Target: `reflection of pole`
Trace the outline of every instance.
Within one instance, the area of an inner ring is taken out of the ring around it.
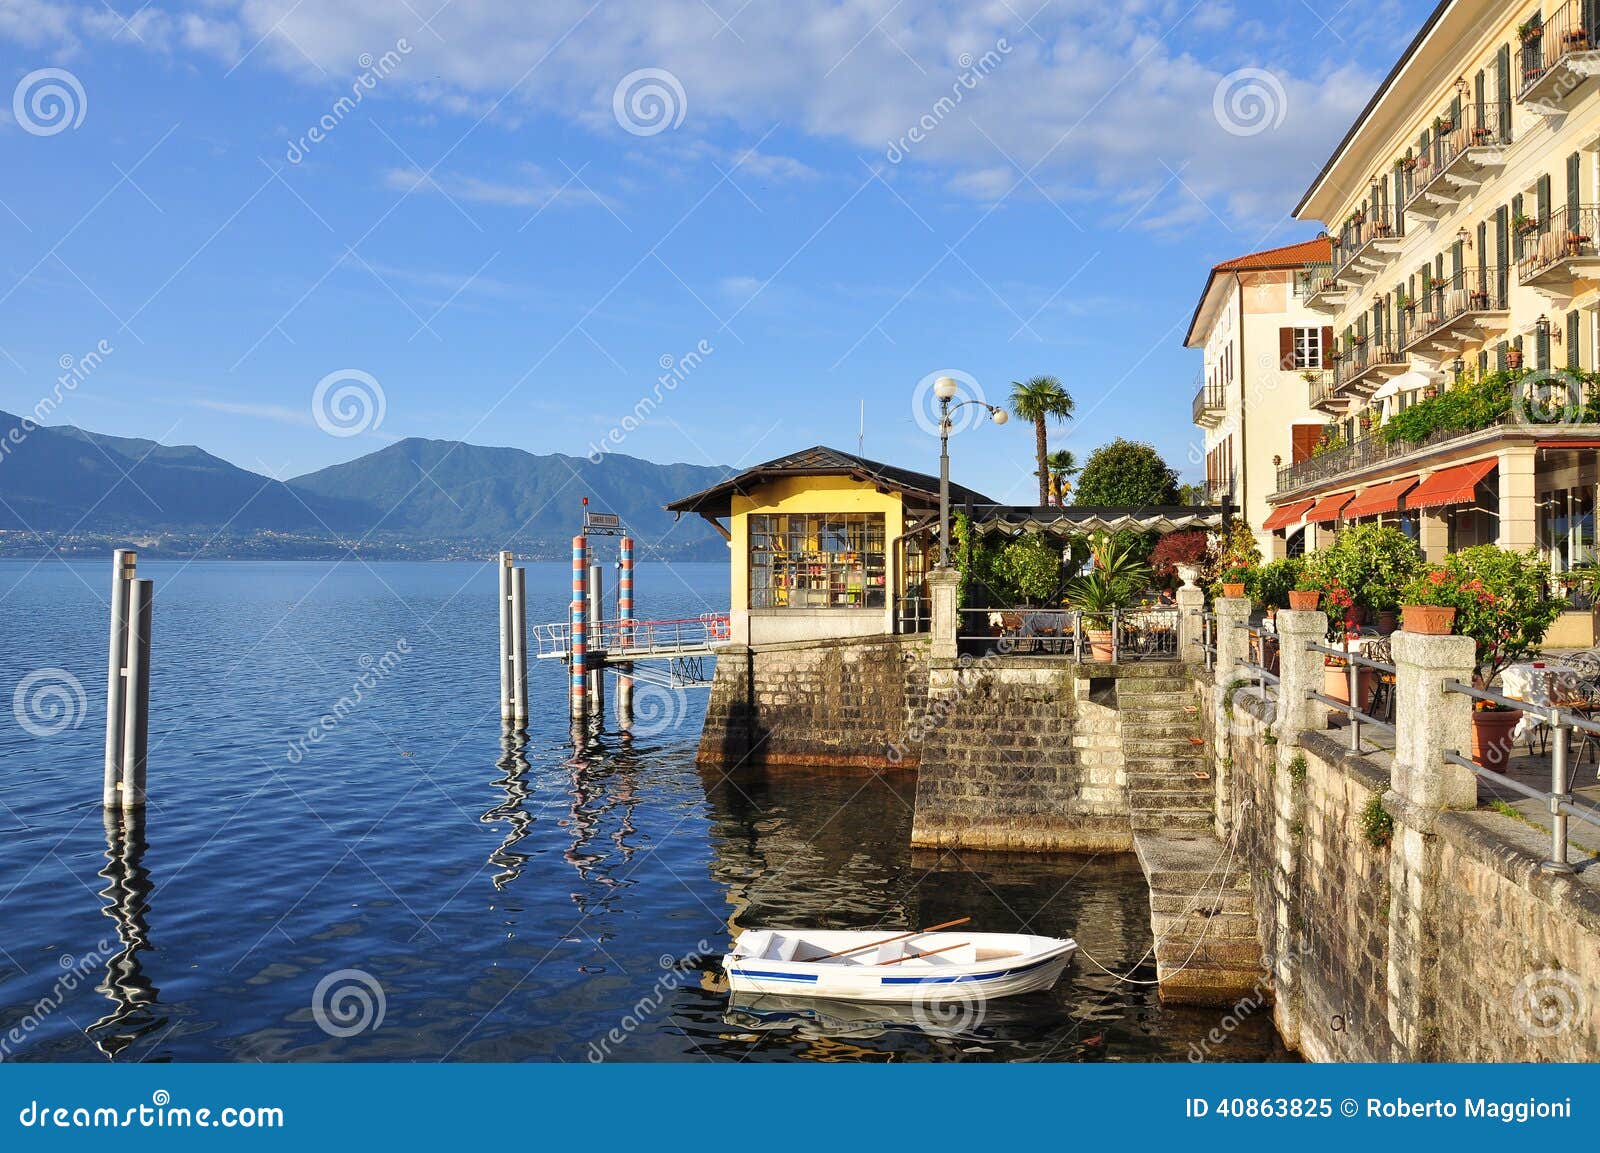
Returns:
[[[587,601],[588,553],[586,535],[579,535],[573,539],[572,562],[572,598],[569,609],[571,638],[569,656],[570,678],[570,713],[575,720],[587,715],[586,685],[588,637],[587,614]]]
[[[147,756],[150,653],[153,599],[153,582],[149,580],[131,580],[128,584],[125,697],[123,704],[125,716],[121,759],[123,772],[121,804],[125,811],[143,809],[146,796],[146,760]]]
[[[128,585],[135,577],[137,552],[131,550],[116,550],[114,554],[110,609],[110,627],[107,688],[107,709],[104,764],[103,805],[110,808],[119,806],[118,787],[122,777],[122,753],[124,737],[124,689],[123,670],[126,660],[126,619],[128,600]]]
[[[513,709],[514,723],[517,728],[526,729],[529,716],[527,685],[525,580],[526,569],[518,566],[512,571],[511,604],[513,620],[511,634],[512,643]]]
[[[634,601],[634,540],[624,535],[620,540],[618,590],[619,648],[627,649],[632,647],[634,631],[632,624],[635,612]],[[617,712],[619,729],[631,729],[633,705],[633,664],[629,662],[619,665]]]
[[[144,973],[139,955],[149,947],[148,913],[152,886],[142,862],[146,846],[144,813],[107,810],[104,814],[107,865],[100,872],[108,883],[101,893],[108,903],[102,911],[114,921],[121,950],[106,959],[106,978],[98,990],[111,1001],[111,1010],[87,1030],[97,1047],[113,1059],[141,1037],[160,1030],[167,1020],[152,1013],[160,995]]]
[[[596,563],[589,567],[588,599],[591,643],[595,656],[603,662],[594,664],[589,674],[588,687],[591,708],[596,716],[603,718],[605,705],[604,700],[604,670],[603,657],[606,640],[603,634],[604,604],[603,565]]]
[[[512,723],[515,715],[514,703],[511,586],[511,573],[513,565],[513,553],[503,550],[499,555],[498,577],[499,623],[500,704],[503,723]]]

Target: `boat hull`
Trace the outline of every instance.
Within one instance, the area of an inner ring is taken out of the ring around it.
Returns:
[[[740,947],[752,934],[744,934],[735,945],[735,952],[722,958],[732,991],[739,993],[890,1003],[928,1004],[943,1001],[974,1001],[1008,997],[1050,988],[1059,980],[1077,947],[1074,940],[974,934],[961,935],[962,942],[1027,941],[1027,947],[1012,954],[979,960],[944,960],[937,956],[885,964],[878,954],[866,953],[865,959],[849,963],[808,962],[760,955],[762,949]],[[936,934],[916,941],[912,951],[940,949],[942,935]],[[808,939],[827,945],[848,934],[818,934]]]

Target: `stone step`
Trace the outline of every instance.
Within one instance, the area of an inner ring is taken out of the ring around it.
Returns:
[[[1259,970],[1262,950],[1256,939],[1234,940],[1215,939],[1209,935],[1199,942],[1175,937],[1158,940],[1155,952],[1158,965],[1163,964],[1178,966],[1186,962],[1214,967],[1235,967]]]
[[[1191,833],[1199,834],[1209,832],[1214,826],[1213,815],[1208,811],[1195,810],[1166,813],[1151,813],[1135,811],[1130,815],[1130,827],[1135,834],[1144,833],[1154,834]]]
[[[1200,735],[1197,727],[1193,722],[1176,719],[1169,719],[1164,722],[1148,722],[1130,723],[1125,720],[1121,727],[1121,733],[1125,743],[1142,740],[1167,739],[1188,741]]]
[[[1250,879],[1236,857],[1226,885],[1222,885],[1222,872],[1227,866],[1227,848],[1211,831],[1183,830],[1164,831],[1135,829],[1134,848],[1146,875],[1151,891],[1165,893],[1217,892],[1219,888],[1249,891]]]
[[[1195,912],[1182,917],[1154,914],[1152,921],[1156,936],[1166,941],[1184,940],[1192,945],[1203,938],[1204,942],[1219,941],[1256,941],[1258,936],[1256,922],[1253,914],[1240,913],[1236,914],[1223,913],[1207,916],[1200,912]]]
[[[1141,702],[1152,696],[1176,693],[1186,695],[1192,704],[1195,697],[1194,681],[1179,676],[1166,678],[1148,678],[1118,681],[1117,690],[1119,701],[1130,703]]]
[[[1209,886],[1203,893],[1152,891],[1150,897],[1153,915],[1158,918],[1164,917],[1170,920],[1175,917],[1189,915],[1190,910],[1233,916],[1254,917],[1254,903],[1250,891],[1228,888],[1219,890]]]
[[[1142,709],[1167,708],[1181,709],[1196,702],[1192,691],[1174,689],[1145,692],[1133,695],[1121,694],[1118,698],[1118,705],[1122,708],[1138,708]]]
[[[1211,794],[1214,782],[1208,778],[1197,778],[1192,775],[1195,769],[1203,767],[1199,759],[1189,762],[1146,762],[1124,763],[1124,778],[1129,789],[1153,788],[1158,789],[1181,788],[1192,788]]]
[[[1118,709],[1123,729],[1151,723],[1157,724],[1180,723],[1193,727],[1198,727],[1198,716],[1179,705],[1164,705],[1154,706],[1132,705]]]
[[[1169,737],[1135,738],[1124,734],[1122,749],[1125,763],[1142,758],[1159,758],[1203,755],[1205,747],[1192,744],[1188,737]]]
[[[1181,789],[1165,790],[1130,790],[1129,797],[1130,808],[1136,813],[1142,811],[1167,811],[1184,810],[1210,813],[1210,797],[1208,793]]]

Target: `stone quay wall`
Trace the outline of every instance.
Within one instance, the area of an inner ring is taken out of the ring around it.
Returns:
[[[1310,1060],[1328,1061],[1593,1061],[1600,1055],[1600,862],[1578,859],[1576,874],[1541,870],[1551,851],[1549,834],[1477,805],[1472,774],[1448,765],[1432,751],[1459,746],[1470,714],[1464,697],[1443,691],[1443,683],[1469,675],[1449,663],[1471,660],[1471,644],[1453,658],[1441,643],[1462,639],[1396,637],[1399,732],[1394,753],[1361,755],[1348,750],[1345,730],[1328,730],[1324,707],[1295,708],[1295,687],[1320,677],[1320,657],[1297,668],[1286,657],[1277,697],[1261,695],[1244,673],[1208,673],[1197,682],[1216,787],[1218,834],[1238,833],[1239,852],[1251,874],[1260,950],[1273,977],[1273,1016],[1283,1039]],[[1305,635],[1320,635],[1323,624],[1308,624]]]
[[[719,651],[698,757],[699,763],[726,768],[766,765],[883,769],[917,766],[918,746],[907,739],[911,724],[924,711],[928,689],[928,641],[925,635],[883,636],[730,648]]]

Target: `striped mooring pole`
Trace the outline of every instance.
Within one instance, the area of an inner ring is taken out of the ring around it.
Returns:
[[[587,610],[588,550],[586,534],[573,537],[572,562],[572,599],[570,605],[570,644],[569,655],[570,689],[569,708],[573,720],[586,717],[588,705],[586,691],[588,636]]]
[[[634,540],[624,535],[620,540],[618,584],[618,647],[625,650],[632,647],[634,636]],[[631,727],[633,692],[633,666],[630,662],[618,665],[617,708],[619,727],[625,729]]]

